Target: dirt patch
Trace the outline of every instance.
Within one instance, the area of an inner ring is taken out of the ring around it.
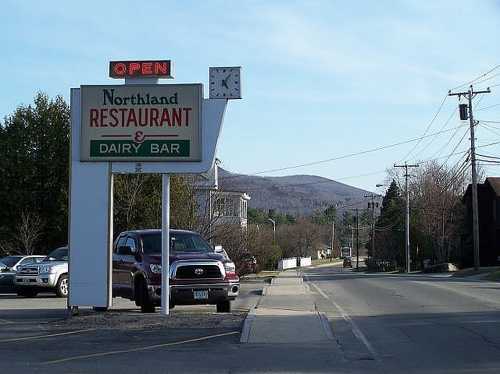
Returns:
[[[92,328],[122,330],[130,330],[152,328],[187,328],[198,329],[202,328],[225,329],[239,329],[247,313],[242,312],[224,313],[202,312],[173,312],[168,316],[164,316],[157,313],[147,314],[131,311],[110,311],[101,313],[91,312],[82,312],[78,315],[50,323],[51,327],[58,329],[87,329]]]

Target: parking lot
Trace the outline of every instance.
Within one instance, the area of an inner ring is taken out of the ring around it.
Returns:
[[[142,314],[133,302],[120,298],[113,299],[113,308],[106,312],[95,312],[91,310],[81,310],[78,316],[68,317],[66,299],[58,298],[51,294],[41,294],[35,298],[22,298],[12,294],[0,294],[0,368],[10,373],[41,372],[95,372],[103,369],[103,363],[118,362],[129,368],[135,365],[140,373],[153,371],[153,360],[165,360],[164,356],[157,353],[167,351],[185,354],[195,351],[202,351],[206,353],[214,349],[223,349],[238,343],[243,322],[248,310],[258,303],[265,279],[242,280],[240,295],[233,303],[232,313],[215,313],[215,306],[176,306],[166,318],[157,312],[153,314]]]

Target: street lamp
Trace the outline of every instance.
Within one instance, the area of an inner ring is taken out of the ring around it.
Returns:
[[[276,224],[275,220],[274,220],[270,218],[268,218],[268,221],[272,223],[273,225],[273,241],[275,245],[276,242]]]

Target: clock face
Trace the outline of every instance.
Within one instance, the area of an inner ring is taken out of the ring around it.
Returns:
[[[212,99],[241,99],[241,83],[240,79],[241,67],[209,67],[209,97]]]

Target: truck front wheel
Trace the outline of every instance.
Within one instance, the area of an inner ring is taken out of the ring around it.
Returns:
[[[142,313],[155,313],[155,308],[154,304],[149,295],[149,294],[146,282],[144,279],[139,279],[136,283],[135,287],[135,291],[136,303],[140,305]]]
[[[56,286],[56,293],[58,297],[64,297],[64,298],[68,297],[69,289],[69,285],[68,278],[67,274],[65,274],[60,276]]]

